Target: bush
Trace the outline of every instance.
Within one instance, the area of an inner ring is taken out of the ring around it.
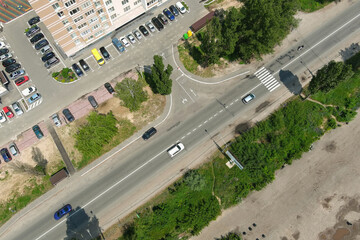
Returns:
[[[125,78],[124,80],[119,83],[116,84],[115,88],[116,94],[116,96],[122,100],[122,105],[128,108],[131,112],[139,110],[141,106],[142,102],[146,101],[148,98],[147,92],[145,92],[142,88],[142,82],[129,78]]]
[[[55,78],[61,73],[57,72],[54,72],[52,75],[53,78]]]

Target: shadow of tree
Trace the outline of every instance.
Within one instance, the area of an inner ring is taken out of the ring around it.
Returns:
[[[99,225],[99,221],[95,215],[93,215],[91,210],[92,217],[86,214],[84,209],[78,207],[72,210],[72,214],[68,217],[66,223],[67,227],[66,232],[67,236],[63,240],[83,240],[94,239],[98,240],[105,239],[102,233],[101,229]]]
[[[302,91],[302,86],[297,76],[292,73],[292,72],[287,70],[285,71],[281,70],[279,73],[280,81],[287,87],[289,91],[295,95],[299,95]]]
[[[188,50],[189,54],[194,60],[194,61],[202,67],[204,68],[208,66],[208,65],[205,60],[199,46],[195,46],[191,44],[186,40],[184,44],[185,49]]]
[[[350,58],[358,52],[360,51],[360,47],[359,43],[352,43],[348,48],[344,48],[346,49],[340,51],[340,56],[342,57],[343,61],[344,61]]]

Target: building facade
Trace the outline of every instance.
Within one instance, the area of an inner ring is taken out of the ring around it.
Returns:
[[[161,3],[161,0],[30,0],[29,2],[41,20],[46,26],[52,35],[56,43],[64,52],[67,56],[71,56],[85,47],[130,21],[155,6]]]

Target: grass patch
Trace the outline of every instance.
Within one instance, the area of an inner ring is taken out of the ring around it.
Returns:
[[[313,12],[320,9],[324,7],[330,3],[334,1],[335,0],[316,1],[318,0],[300,0],[300,7],[301,11],[308,12]],[[321,3],[322,2],[324,3]]]
[[[52,73],[52,77],[59,82],[63,83],[67,83],[72,82],[77,80],[77,76],[75,74],[71,69],[67,68],[63,68],[60,72],[56,72]]]

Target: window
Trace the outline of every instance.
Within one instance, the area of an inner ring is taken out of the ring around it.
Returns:
[[[94,2],[95,7],[97,7],[101,6],[101,2],[99,1],[95,1],[97,2]]]
[[[82,44],[81,43],[80,39],[76,39],[75,42],[76,45]]]
[[[57,14],[60,18],[64,16],[64,15],[63,11],[58,12]]]
[[[105,3],[106,6],[110,5],[111,3],[112,5],[112,0],[107,0]]]
[[[103,26],[104,29],[107,29],[109,26],[108,22],[107,24],[106,22]]]
[[[82,5],[82,9],[84,9],[92,5],[90,1],[88,1],[83,4]]]
[[[80,29],[86,26],[88,24],[85,22],[81,24],[76,28]]]
[[[142,2],[140,1],[142,0],[138,0],[134,2],[134,6]]]
[[[75,33],[73,33],[70,35],[73,39],[77,37],[77,34]]]
[[[130,0],[122,0],[122,5],[124,5],[130,2],[128,1]]]
[[[80,11],[80,9],[78,8],[76,8],[72,10],[68,13],[71,15],[73,15]]]
[[[88,41],[94,38],[94,36],[92,35],[88,37],[87,41]]]
[[[75,23],[76,23],[82,20],[83,18],[83,16],[80,16],[78,17],[73,20],[74,22]]]
[[[152,0],[148,2],[147,1],[147,6],[148,6],[158,1],[159,0]]]
[[[104,32],[102,31],[104,30],[100,30],[100,31],[94,34],[95,36],[96,37]]]
[[[99,15],[103,13],[103,9],[101,9],[97,11]]]
[[[85,13],[85,16],[88,16],[94,13],[94,10],[93,9]]]
[[[90,31],[92,30],[88,29],[80,34],[82,35],[80,36],[84,36],[92,32]]]
[[[89,20],[89,24],[90,24],[98,20],[98,17],[94,17]]]
[[[123,9],[125,13],[126,12],[129,10],[130,10],[130,6],[128,6]]]
[[[112,20],[116,18],[117,16],[116,12],[115,14],[111,15],[110,17]]]
[[[69,7],[77,2],[75,0],[71,0],[67,2],[66,1],[64,5],[66,6],[64,7]]]
[[[94,30],[100,27],[102,25],[99,24],[97,24],[91,27],[93,28],[90,29]]]
[[[114,7],[112,7],[108,9],[108,11],[109,13],[114,11],[115,10]]]
[[[61,7],[58,5],[60,4],[56,3],[51,6],[56,10]]]
[[[68,32],[72,31],[74,29],[70,26],[66,28]]]
[[[61,22],[65,25],[69,23],[70,22],[66,19]]]
[[[101,16],[101,18],[100,18],[102,22],[107,20],[106,16]]]

